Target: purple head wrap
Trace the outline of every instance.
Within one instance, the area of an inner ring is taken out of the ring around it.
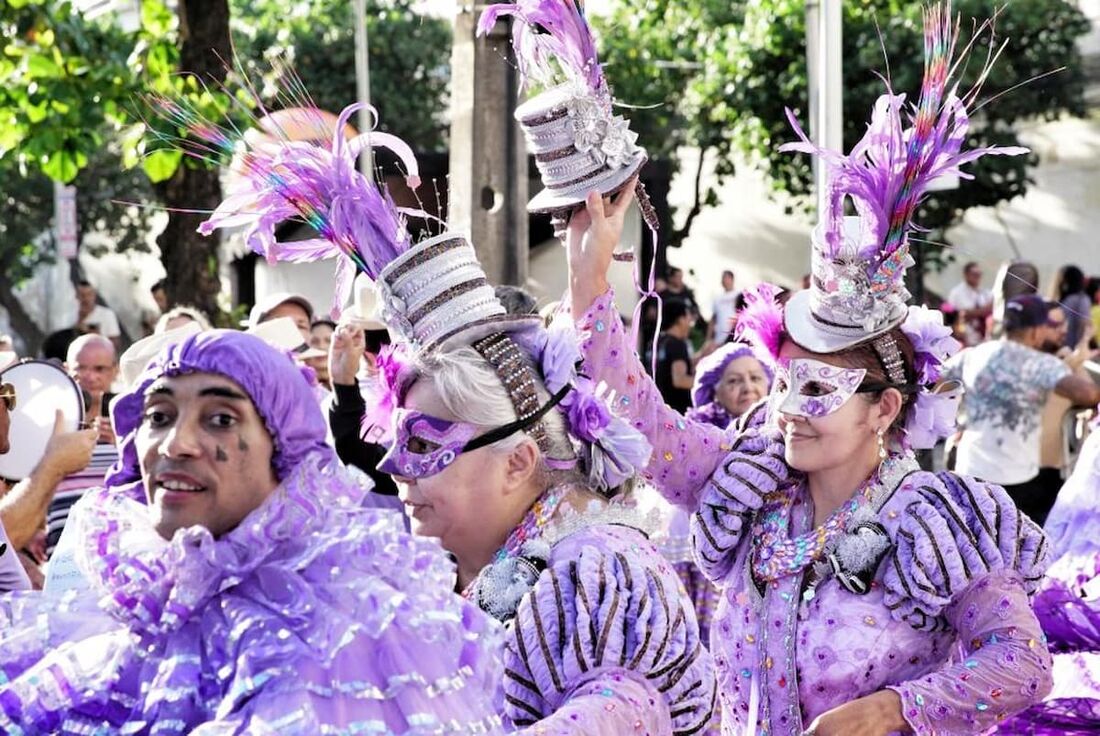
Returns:
[[[714,401],[715,387],[729,363],[739,358],[750,357],[757,359],[760,363],[767,378],[769,388],[773,379],[772,367],[766,359],[762,358],[760,352],[750,345],[742,342],[727,342],[699,361],[696,370],[695,378],[691,393],[693,407],[698,409]]]
[[[309,454],[318,452],[331,457],[335,454],[326,443],[326,425],[309,379],[310,369],[299,366],[288,353],[280,352],[255,336],[231,330],[210,330],[193,335],[161,352],[146,368],[130,390],[116,399],[111,408],[113,426],[120,441],[119,460],[105,478],[108,488],[140,480],[140,471],[135,442],[136,433],[141,421],[145,392],[154,381],[162,377],[194,373],[208,373],[223,376],[236,382],[251,399],[273,439],[273,464],[277,478],[281,481]]]

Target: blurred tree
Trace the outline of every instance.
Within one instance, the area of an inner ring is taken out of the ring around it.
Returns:
[[[290,4],[280,0],[232,0],[234,44],[248,79],[266,78],[267,83],[257,89],[266,103],[274,102],[282,83],[270,75],[271,60],[282,57],[290,61],[318,107],[336,113],[357,99],[353,3],[348,0],[303,0]],[[379,114],[378,128],[400,135],[421,152],[445,150],[448,129],[446,116],[450,76],[449,61],[452,33],[448,20],[417,14],[415,0],[368,0],[366,12],[371,80],[371,100]]]

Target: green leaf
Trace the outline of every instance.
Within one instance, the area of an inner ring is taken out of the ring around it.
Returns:
[[[66,148],[53,151],[42,165],[42,171],[53,180],[68,183],[75,179],[80,170],[87,162],[87,157],[83,152],[70,150]]]
[[[180,163],[183,155],[181,151],[175,150],[162,149],[149,153],[142,162],[142,168],[153,183],[157,183],[167,180],[174,174]]]
[[[62,75],[63,69],[50,56],[43,53],[34,53],[26,57],[27,69],[28,76],[32,78],[55,78]]]

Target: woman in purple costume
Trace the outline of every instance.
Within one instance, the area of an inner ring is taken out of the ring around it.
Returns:
[[[414,347],[382,361],[393,404],[393,446],[379,467],[394,477],[417,534],[435,537],[456,557],[462,593],[508,627],[501,684],[501,711],[507,726],[530,734],[695,734],[710,721],[717,703],[714,666],[700,639],[690,600],[683,594],[675,573],[647,537],[648,521],[615,494],[649,458],[650,446],[641,434],[611,414],[594,384],[575,372],[581,357],[571,320],[565,315],[547,330],[537,317],[509,317],[486,281],[471,246],[461,236],[446,234],[417,245],[382,271],[379,280],[391,328]],[[431,274],[462,274],[454,279],[436,278]]]
[[[362,507],[370,482],[343,469],[325,442],[325,424],[306,377],[290,357],[245,334],[220,330],[193,335],[161,352],[111,411],[122,452],[103,489],[90,492],[73,511],[77,561],[91,588],[58,596],[17,592],[0,600],[0,729],[4,734],[315,734],[319,733],[484,734],[502,730],[489,694],[499,677],[500,627],[451,591],[455,573],[436,544],[405,534],[397,514]]]
[[[936,6],[926,18],[928,71],[911,130],[905,130],[904,97],[890,93],[879,99],[869,131],[850,157],[817,149],[804,138],[795,148],[820,153],[831,170],[830,204],[813,239],[813,284],[754,326],[779,362],[771,399],[726,432],[685,419],[664,406],[625,337],[605,276],[621,231],[621,211],[630,194],[609,205],[597,195],[571,220],[567,236],[573,315],[584,336],[585,370],[606,383],[655,448],[647,473],[668,500],[693,512],[693,545],[701,568],[723,593],[709,639],[719,676],[725,733],[867,736],[897,733],[977,734],[1040,700],[1051,687],[1050,656],[1029,601],[1046,565],[1046,541],[1039,527],[1018,512],[1003,489],[967,477],[921,471],[909,449],[929,447],[952,428],[956,396],[936,390],[941,363],[957,347],[936,311],[905,307],[904,272],[909,263],[907,233],[916,205],[931,180],[985,153],[1019,153],[1001,149],[959,152],[967,130],[964,102],[947,89],[954,37],[951,12]],[[849,197],[861,217],[842,216]]]
[[[1002,725],[998,734],[1091,734],[1100,732],[1100,502],[1100,432],[1094,429],[1084,444],[1073,473],[1061,490],[1045,526],[1051,545],[1053,562],[1034,599],[1033,606],[1054,657],[1054,688],[1044,701]]]

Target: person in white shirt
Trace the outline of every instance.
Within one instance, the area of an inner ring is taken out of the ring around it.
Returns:
[[[736,307],[739,294],[734,288],[735,280],[734,273],[730,270],[723,270],[721,280],[723,291],[715,298],[713,303],[712,318],[708,326],[707,340],[717,345],[724,344],[732,330],[736,313]]]
[[[969,262],[964,267],[963,274],[964,280],[954,287],[948,295],[948,301],[957,311],[959,318],[964,326],[964,341],[967,346],[975,346],[985,338],[987,317],[992,313],[993,298],[992,292],[981,287],[982,271],[977,262]]]
[[[959,381],[964,388],[962,409],[967,421],[958,446],[956,472],[1003,486],[1020,509],[1037,523],[1042,524],[1055,499],[1060,483],[1049,484],[1040,473],[1040,419],[1042,410],[1052,392],[1082,406],[1092,406],[1100,402],[1100,388],[1089,379],[1074,375],[1062,360],[1043,351],[1059,344],[1064,321],[1055,304],[1035,295],[1021,295],[1008,301],[1005,312],[1005,336],[959,353],[947,362],[941,380],[945,382]]]
[[[78,302],[78,310],[76,328],[83,333],[94,333],[110,339],[116,349],[119,347],[121,334],[117,317],[113,311],[107,307],[97,303],[97,291],[87,280],[80,280],[75,288]]]

